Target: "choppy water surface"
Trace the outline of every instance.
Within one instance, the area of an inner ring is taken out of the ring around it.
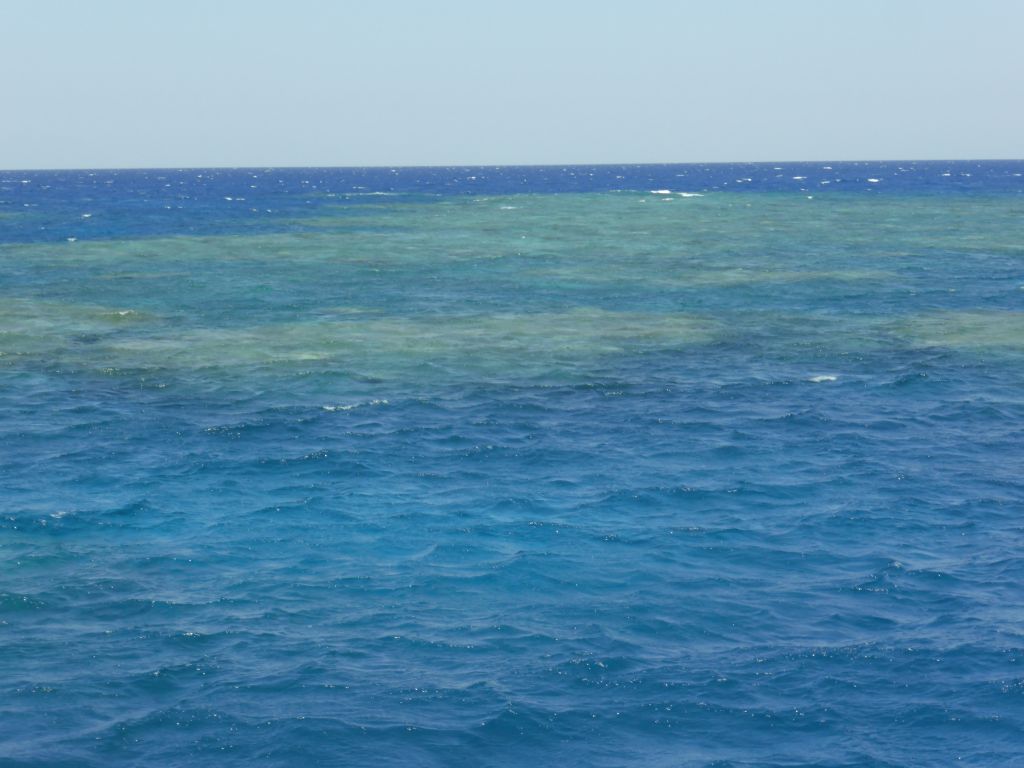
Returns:
[[[597,167],[593,168],[0,172],[0,765],[861,765],[1024,765],[1024,163]]]

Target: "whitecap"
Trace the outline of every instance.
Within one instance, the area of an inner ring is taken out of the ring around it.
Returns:
[[[834,375],[819,375],[811,377],[807,380],[810,382],[815,383],[832,382],[836,381],[838,377]]]
[[[703,197],[704,195],[700,193],[680,192],[678,195],[685,198],[699,197]]]
[[[650,194],[667,195],[672,194],[671,190],[665,189],[660,189],[658,190],[650,190]]]
[[[386,405],[390,403],[387,399],[375,399],[370,401],[350,404],[336,405],[326,405],[322,406],[322,409],[329,412],[343,411],[347,411],[366,406],[371,406]]]
[[[875,178],[868,178],[866,181],[869,183],[879,183],[881,179]]]

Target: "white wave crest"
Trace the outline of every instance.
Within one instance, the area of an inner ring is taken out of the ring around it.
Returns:
[[[342,411],[347,411],[363,407],[385,405],[389,404],[388,399],[375,399],[370,401],[358,403],[338,405],[326,405],[322,406],[323,410],[331,412]]]

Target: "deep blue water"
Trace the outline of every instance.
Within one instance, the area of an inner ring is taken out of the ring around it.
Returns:
[[[0,172],[0,212],[23,212],[19,226],[0,229],[0,242],[35,242],[59,240],[69,236],[108,239],[164,235],[262,233],[302,230],[302,220],[328,206],[336,216],[342,203],[347,212],[361,204],[376,204],[382,195],[396,195],[421,202],[439,198],[560,193],[591,193],[666,189],[695,192],[784,192],[868,194],[883,196],[1019,195],[1024,193],[1024,162],[913,161],[909,162],[761,163],[750,164],[419,168],[380,168],[192,169]],[[80,218],[94,208],[103,208],[103,217]]]
[[[0,172],[0,765],[788,766],[1024,765],[1024,161],[534,168],[296,169]]]

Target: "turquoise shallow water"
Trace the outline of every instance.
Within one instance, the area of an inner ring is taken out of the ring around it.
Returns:
[[[670,765],[1024,765],[1024,197],[1020,163],[618,167],[607,168],[0,173],[0,765]]]

